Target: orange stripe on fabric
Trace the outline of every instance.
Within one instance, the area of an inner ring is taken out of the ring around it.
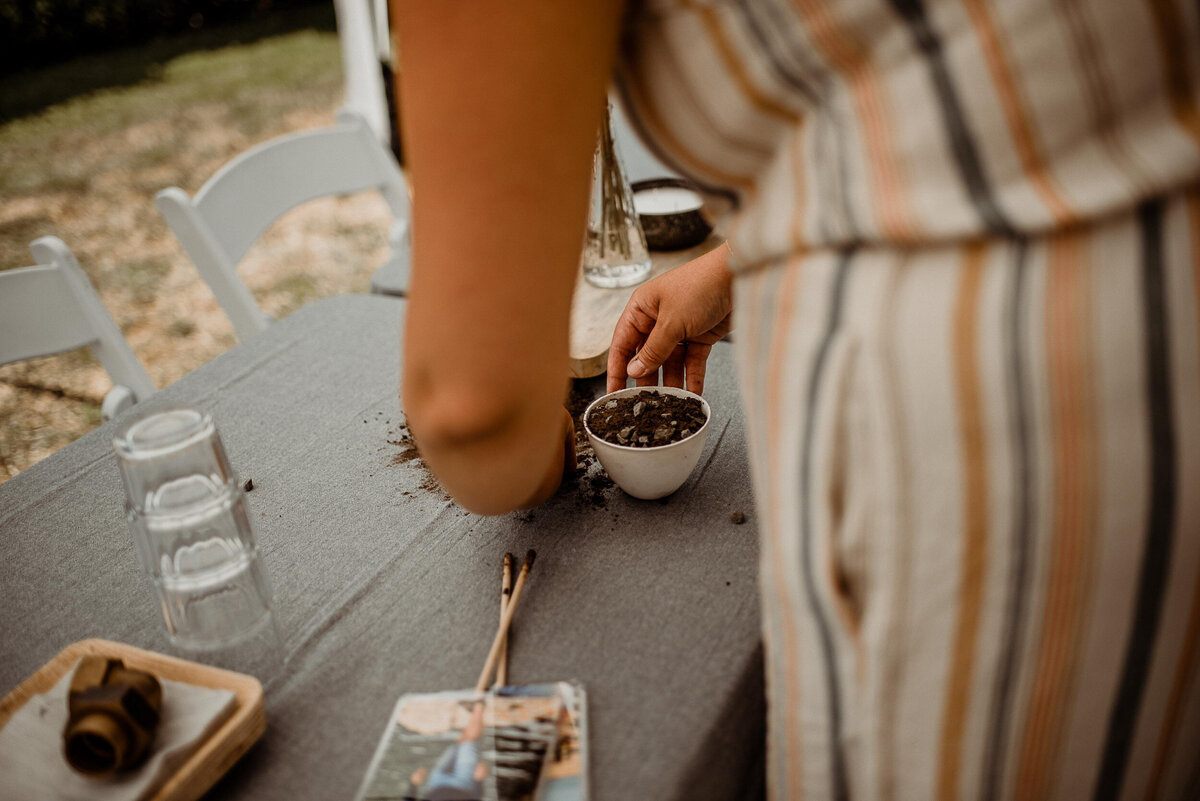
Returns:
[[[1170,106],[1178,122],[1200,144],[1200,112],[1188,65],[1188,41],[1186,37],[1188,27],[1181,18],[1172,0],[1149,0],[1149,6],[1163,59],[1163,79],[1166,85]]]
[[[975,660],[984,589],[988,531],[987,446],[979,359],[979,314],[985,250],[982,243],[968,245],[954,317],[952,339],[954,343],[955,389],[959,408],[965,482],[963,545],[958,600],[958,612],[951,662],[951,672],[942,722],[938,779],[938,799],[958,798],[964,732]]]
[[[883,232],[895,238],[910,239],[915,233],[905,196],[902,168],[890,145],[894,128],[880,81],[869,61],[869,52],[838,26],[828,5],[824,0],[791,0],[803,17],[811,35],[833,66],[847,77],[858,118],[863,122],[866,138],[866,158],[872,170],[876,213],[882,223]]]
[[[782,522],[779,517],[785,490],[779,485],[782,471],[782,439],[779,435],[784,404],[782,385],[784,371],[794,367],[785,358],[788,352],[789,329],[795,310],[795,297],[799,286],[800,272],[798,259],[784,265],[784,276],[778,291],[777,305],[768,362],[766,406],[768,461],[768,496],[766,505],[771,518],[767,528],[768,536],[779,537],[782,533]],[[787,784],[787,799],[799,799],[803,792],[800,752],[800,723],[799,719],[800,691],[799,680],[801,666],[794,661],[797,654],[795,610],[787,593],[787,567],[785,558],[776,558],[773,565],[777,596],[774,601],[782,612],[785,689],[786,720]],[[777,540],[773,545],[776,556],[780,556],[782,542]]]
[[[641,123],[648,128],[651,138],[659,142],[677,159],[690,169],[701,175],[707,176],[722,184],[740,189],[751,194],[755,188],[751,180],[719,169],[703,161],[685,147],[662,120],[657,107],[650,99],[641,82],[641,71],[635,67],[624,72],[626,90],[638,111]]]
[[[1158,797],[1159,787],[1166,771],[1166,762],[1177,735],[1179,720],[1190,686],[1197,678],[1196,656],[1200,640],[1200,564],[1194,584],[1189,616],[1176,669],[1166,706],[1165,716],[1156,747],[1154,761],[1145,795],[1146,801],[1152,801]],[[1187,216],[1189,224],[1195,309],[1200,314],[1200,194],[1193,192],[1187,196]]]
[[[699,5],[693,0],[684,0],[682,6],[694,10],[702,21],[720,57],[737,84],[741,93],[759,110],[793,124],[800,120],[800,115],[795,111],[784,106],[765,94],[755,85],[728,39],[714,9],[710,6]]]
[[[1090,585],[1095,518],[1092,501],[1096,493],[1093,395],[1088,274],[1079,233],[1073,232],[1050,239],[1047,287],[1046,333],[1053,461],[1053,485],[1051,503],[1051,549],[1046,579],[1047,588],[1033,682],[1022,740],[1015,795],[1021,798],[1038,798],[1050,795],[1064,723],[1069,709],[1084,616]]]
[[[1076,216],[1063,199],[1048,173],[1036,142],[1020,91],[1010,71],[999,34],[994,25],[986,0],[964,0],[964,6],[978,37],[982,51],[1003,109],[1023,169],[1058,225],[1064,226],[1076,221]]]

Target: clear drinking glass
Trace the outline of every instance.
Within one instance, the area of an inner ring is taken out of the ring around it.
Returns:
[[[233,480],[233,472],[218,432],[210,416],[194,409],[175,407],[135,417],[120,430],[113,442],[126,491],[129,507],[143,513],[172,512],[218,494]]]
[[[584,279],[593,285],[604,288],[626,287],[640,283],[649,277],[652,265],[643,230],[634,206],[632,192],[626,179],[623,166],[616,148],[611,126],[610,109],[606,106],[605,116],[600,129],[594,161],[591,188],[591,203],[582,259]]]
[[[127,423],[113,440],[127,493],[127,519],[141,562],[155,588],[169,641],[181,648],[213,652],[244,649],[246,643],[258,643],[257,652],[246,657],[253,664],[243,664],[241,656],[226,666],[262,669],[278,659],[279,639],[272,614],[272,596],[269,581],[253,534],[244,493],[238,484],[211,416],[192,409],[172,408],[136,418]]]

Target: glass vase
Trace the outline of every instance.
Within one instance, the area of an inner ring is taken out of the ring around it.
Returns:
[[[644,234],[634,206],[632,193],[612,133],[610,107],[606,105],[605,114],[600,128],[593,166],[590,209],[582,259],[584,279],[597,287],[612,288],[632,286],[647,279],[651,271],[651,261]]]

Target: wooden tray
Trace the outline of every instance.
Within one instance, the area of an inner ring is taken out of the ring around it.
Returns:
[[[146,670],[161,678],[202,687],[230,690],[235,693],[235,707],[232,714],[167,781],[153,797],[151,801],[194,801],[204,795],[216,782],[264,733],[266,726],[262,687],[258,680],[250,676],[144,650],[120,643],[99,639],[88,639],[71,644],[29,677],[0,701],[0,729],[4,726],[15,712],[32,696],[49,691],[83,656],[92,655],[122,659],[129,668]]]

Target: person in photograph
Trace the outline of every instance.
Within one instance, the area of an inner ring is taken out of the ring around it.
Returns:
[[[484,794],[484,783],[488,774],[488,766],[480,757],[479,742],[484,732],[485,703],[481,700],[473,703],[471,715],[458,740],[447,747],[431,769],[421,767],[414,771],[410,778],[410,786],[404,797],[406,801],[482,801]]]

